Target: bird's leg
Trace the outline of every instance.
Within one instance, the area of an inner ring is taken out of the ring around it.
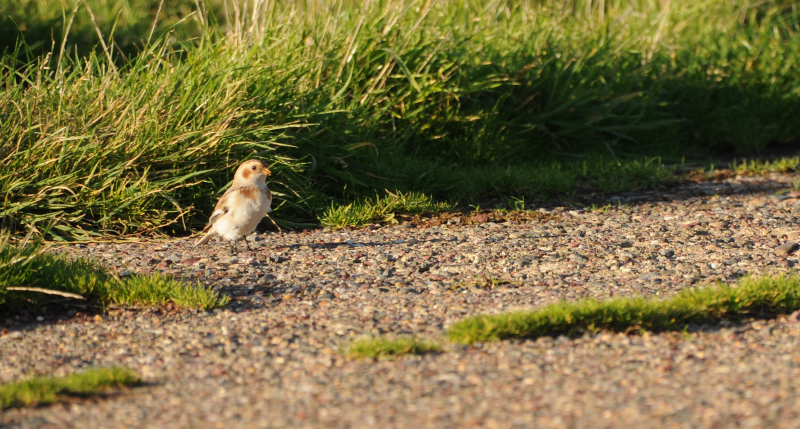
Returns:
[[[246,237],[243,237],[244,242],[247,249],[252,252],[252,249],[250,248],[248,243]]]
[[[231,253],[234,254],[236,253],[236,250],[235,241],[230,241],[230,245]]]

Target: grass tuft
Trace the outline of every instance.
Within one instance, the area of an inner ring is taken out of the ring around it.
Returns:
[[[97,395],[105,393],[114,388],[138,386],[142,381],[132,370],[124,368],[100,368],[88,370],[84,372],[71,374],[65,377],[36,377],[26,380],[0,385],[0,409],[35,405],[50,404],[58,401],[62,396],[73,395]]]
[[[39,288],[79,295],[101,306],[112,304],[137,305],[151,306],[172,303],[184,308],[208,309],[226,304],[230,298],[221,296],[200,284],[193,286],[162,275],[134,276],[119,278],[105,271],[95,262],[82,259],[70,260],[63,256],[46,253],[40,242],[32,242],[15,245],[11,244],[8,234],[0,234],[0,311],[17,311],[29,308],[35,308],[53,300],[55,296],[34,291],[8,290],[9,287]]]
[[[753,159],[749,160],[745,159],[740,162],[734,160],[731,165],[731,169],[740,175],[758,175],[775,172],[782,173],[793,172],[800,171],[800,157],[783,157],[772,161]]]
[[[320,220],[322,225],[334,228],[342,228],[348,226],[362,226],[376,222],[398,223],[394,217],[396,213],[411,214],[432,213],[445,211],[453,209],[455,205],[445,202],[436,202],[424,194],[420,193],[392,193],[387,191],[388,195],[384,197],[378,197],[374,199],[366,199],[343,206],[332,206],[324,212]]]
[[[193,286],[164,275],[157,274],[146,276],[132,276],[128,278],[112,282],[104,289],[105,299],[116,304],[131,304],[149,306],[156,306],[168,303],[173,303],[182,308],[186,308],[206,310],[225,305],[229,302],[229,297],[220,295],[199,283]]]
[[[402,355],[411,354],[422,354],[440,351],[440,346],[436,344],[427,342],[411,337],[404,337],[395,339],[375,338],[366,338],[355,341],[349,347],[346,354],[350,357],[355,358],[370,358],[374,359],[383,358],[390,358]]]
[[[673,297],[662,300],[635,298],[616,299],[607,301],[586,300],[557,303],[536,311],[522,311],[471,317],[455,323],[448,332],[448,339],[463,344],[517,338],[535,338],[543,336],[570,335],[601,329],[616,331],[639,330],[665,330],[682,329],[690,324],[716,321],[724,319],[737,320],[749,317],[765,317],[790,312],[800,308],[800,275],[775,275],[742,278],[737,286],[718,285],[704,289],[684,291]]]

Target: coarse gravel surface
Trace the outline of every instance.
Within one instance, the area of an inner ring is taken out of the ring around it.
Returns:
[[[101,398],[81,398],[46,407],[4,410],[0,427],[47,428],[164,427],[490,427],[584,428],[625,427],[800,427],[800,319],[797,314],[747,323],[689,327],[688,331],[634,335],[599,333],[572,339],[562,337],[462,346],[444,342],[444,329],[464,316],[540,307],[552,302],[586,297],[663,296],[716,281],[733,282],[746,273],[798,272],[800,200],[791,186],[797,175],[776,174],[677,185],[665,191],[611,195],[612,206],[592,211],[550,206],[525,215],[458,217],[422,219],[418,225],[375,226],[359,230],[258,233],[249,238],[253,251],[232,252],[222,241],[194,249],[189,238],[143,243],[107,243],[59,247],[53,251],[98,259],[121,275],[160,272],[208,285],[232,297],[230,306],[208,312],[119,308],[97,315],[76,306],[70,316],[32,315],[0,319],[0,384],[35,374],[62,375],[92,366],[127,366],[142,375],[147,384]],[[369,335],[410,335],[441,342],[443,352],[376,361],[347,358],[340,352],[351,340]]]

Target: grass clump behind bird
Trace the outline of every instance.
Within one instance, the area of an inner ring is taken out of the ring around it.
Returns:
[[[469,317],[454,324],[447,333],[448,338],[455,342],[465,344],[516,338],[535,338],[543,336],[572,335],[595,330],[625,331],[632,330],[681,330],[692,324],[709,323],[721,320],[740,320],[753,317],[761,318],[794,311],[800,309],[800,274],[788,275],[772,275],[757,277],[744,277],[736,286],[718,285],[702,289],[686,290],[672,297],[661,300],[641,298],[623,298],[604,301],[590,300],[556,303],[535,311],[521,311]]]

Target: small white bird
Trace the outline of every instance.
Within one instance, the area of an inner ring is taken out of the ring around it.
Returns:
[[[235,241],[242,238],[254,230],[264,216],[271,211],[272,194],[266,185],[266,177],[272,173],[261,160],[249,160],[242,163],[236,171],[232,185],[219,200],[204,231],[207,234],[194,245],[197,246],[205,243],[215,236],[220,236],[231,243],[232,251],[235,247]],[[245,238],[245,244],[249,251],[250,249]]]

